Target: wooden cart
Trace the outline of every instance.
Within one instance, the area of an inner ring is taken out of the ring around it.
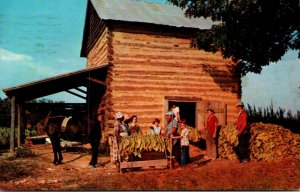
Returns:
[[[149,151],[145,151],[141,153],[141,158],[137,157],[132,155],[131,160],[132,161],[122,161],[118,163],[117,164],[117,171],[121,173],[123,173],[125,169],[140,168],[168,168],[168,164],[169,166],[169,168],[172,169],[172,159],[168,158],[166,152]],[[172,139],[168,141],[172,143]],[[169,155],[172,156],[172,154]]]
[[[165,153],[164,153],[153,151],[149,152],[143,152],[141,158],[137,157],[134,157],[130,160],[132,161],[121,161],[117,166],[117,171],[119,171],[122,173],[123,173],[125,169],[138,168],[167,168],[168,164],[168,160],[166,157]]]

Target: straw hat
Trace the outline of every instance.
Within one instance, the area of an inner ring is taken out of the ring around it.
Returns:
[[[237,103],[236,106],[244,106],[243,101],[242,103],[241,101]]]

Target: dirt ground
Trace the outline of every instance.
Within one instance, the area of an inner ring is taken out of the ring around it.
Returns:
[[[32,145],[31,148],[36,155],[32,157],[20,158],[11,161],[0,159],[0,189],[3,190],[300,190],[300,160],[290,159],[272,162],[258,162],[240,163],[223,159],[219,159],[203,164],[197,165],[204,152],[195,147],[191,146],[190,152],[192,163],[183,168],[174,168],[173,170],[163,169],[145,169],[137,171],[129,171],[122,174],[116,171],[115,165],[111,164],[108,157],[100,156],[101,165],[95,168],[88,166],[91,155],[84,151],[68,152],[63,153],[64,158],[63,164],[56,166],[52,164],[52,157],[51,146],[46,144]]]

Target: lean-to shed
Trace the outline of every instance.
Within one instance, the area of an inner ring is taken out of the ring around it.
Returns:
[[[107,89],[100,105],[105,111],[105,120],[107,130],[113,124],[115,113],[119,111],[128,115],[137,115],[139,124],[145,132],[154,118],[160,118],[164,124],[165,112],[174,104],[180,107],[181,117],[187,119],[187,123],[198,128],[203,127],[204,115],[208,107],[214,108],[221,124],[233,123],[235,119],[235,103],[240,97],[240,77],[235,72],[236,64],[229,60],[224,60],[219,53],[214,54],[191,47],[191,41],[197,32],[211,28],[212,20],[203,18],[191,19],[184,17],[184,11],[174,5],[131,0],[88,0],[82,46],[81,56],[87,58],[87,67],[99,66],[109,64],[106,81]]]

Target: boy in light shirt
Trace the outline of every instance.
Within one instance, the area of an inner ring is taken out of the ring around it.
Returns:
[[[189,130],[187,126],[186,125],[186,121],[187,120],[183,119],[180,121],[181,135],[179,136],[171,137],[175,139],[178,138],[180,138],[181,150],[181,166],[185,166],[188,162],[189,163],[190,158],[189,157],[189,137],[188,139]]]

